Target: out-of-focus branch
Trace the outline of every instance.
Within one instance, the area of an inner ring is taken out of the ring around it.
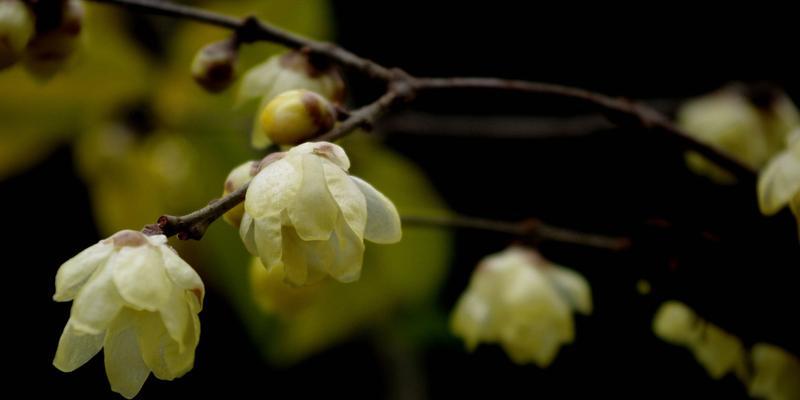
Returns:
[[[528,219],[517,222],[512,222],[489,219],[455,215],[439,216],[419,216],[404,215],[401,220],[407,225],[429,226],[474,229],[502,233],[518,237],[522,239],[531,239],[537,241],[551,241],[604,249],[614,251],[620,251],[629,248],[631,244],[631,239],[622,237],[613,237],[577,231],[547,224],[537,219]]]

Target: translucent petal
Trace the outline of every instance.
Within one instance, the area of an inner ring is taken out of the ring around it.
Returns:
[[[149,375],[150,370],[143,361],[133,323],[135,316],[133,311],[126,310],[112,324],[105,339],[104,352],[105,370],[112,390],[129,399],[133,398],[140,390]]]
[[[64,372],[70,372],[80,367],[97,354],[103,346],[105,336],[105,332],[96,335],[86,334],[76,331],[68,321],[59,340],[57,351],[53,361],[53,365],[60,370]]]
[[[281,216],[278,214],[263,216],[255,220],[254,227],[254,240],[257,250],[258,255],[264,265],[268,268],[281,263],[282,251]]]
[[[275,83],[280,70],[279,61],[279,57],[271,57],[266,61],[249,69],[242,78],[237,97],[237,104],[241,104],[248,101],[262,96],[268,92]]]
[[[193,268],[187,263],[172,249],[165,245],[159,247],[164,265],[167,275],[172,283],[181,289],[189,290],[198,295],[198,299],[202,302],[204,295],[204,285],[201,278]]]
[[[262,130],[261,119],[261,114],[269,102],[273,98],[265,96],[262,99],[254,115],[253,123],[251,133],[251,146],[257,149],[263,149],[269,146],[272,142],[268,135]]]
[[[169,300],[161,307],[159,311],[162,323],[170,337],[179,345],[179,348],[182,352],[188,344],[184,342],[185,331],[190,323],[189,306],[184,295],[184,290],[173,285]]]
[[[762,212],[766,215],[771,215],[776,213],[787,204],[800,189],[800,157],[792,151],[786,151],[773,158],[761,173],[758,182],[758,192],[759,204]]]
[[[366,239],[376,243],[382,243],[386,244],[400,241],[402,234],[400,217],[393,203],[385,196],[368,183],[357,177],[351,175],[351,178],[356,184],[366,199],[367,213],[367,217],[364,235]]]
[[[108,326],[122,308],[124,303],[113,282],[113,269],[106,264],[98,268],[79,292],[75,298],[71,311],[71,321],[73,328],[88,334],[99,334],[106,330]]]
[[[357,185],[343,169],[324,159],[322,163],[329,191],[337,203],[346,222],[352,230],[359,238],[363,238],[367,222],[367,207],[366,198]]]
[[[253,219],[258,220],[263,216],[269,214],[279,213],[289,205],[294,200],[302,178],[302,164],[293,164],[288,161],[289,157],[276,161],[261,170],[252,180],[247,191],[245,202],[245,210]]]
[[[363,260],[364,246],[363,241],[359,236],[358,237],[344,220],[340,218],[336,229],[329,242],[330,247],[332,251],[332,259],[327,272],[335,279],[341,282],[353,282],[359,279],[361,272]]]
[[[284,280],[294,286],[300,286],[305,284],[308,276],[308,268],[306,260],[303,242],[292,229],[288,227],[284,227],[282,237],[283,243],[283,255],[282,253],[283,266],[285,273]]]
[[[303,175],[301,184],[294,201],[288,205],[288,214],[295,229],[300,238],[304,240],[328,240],[334,228],[339,210],[337,205],[330,193],[327,186],[321,160],[317,157],[307,155],[301,157]]]
[[[241,223],[239,229],[239,233],[242,240],[246,248],[251,255],[257,256],[258,254],[257,248],[255,244],[254,234],[255,228],[254,222],[252,218],[246,211],[243,215]]]
[[[109,258],[114,247],[113,244],[100,242],[84,250],[63,264],[58,270],[56,277],[56,291],[53,297],[54,301],[68,301],[73,299],[89,278],[96,269]]]
[[[113,270],[113,280],[121,297],[133,308],[151,311],[156,311],[164,305],[169,298],[173,286],[166,274],[161,254],[158,249],[148,245],[133,247],[123,247],[108,260],[108,267]]]
[[[591,290],[589,285],[583,276],[572,270],[553,265],[544,269],[545,273],[561,296],[572,308],[581,313],[586,315],[591,314],[592,310]]]
[[[194,323],[188,317],[185,321],[186,325],[183,330],[184,334],[180,341],[187,344],[182,349],[179,342],[175,341],[167,331],[158,314],[147,312],[141,312],[138,319],[138,331],[139,345],[142,350],[142,356],[145,363],[157,378],[164,380],[172,380],[183,375],[192,368],[194,360],[194,354],[197,342],[194,338]],[[184,302],[184,307],[188,307]]]

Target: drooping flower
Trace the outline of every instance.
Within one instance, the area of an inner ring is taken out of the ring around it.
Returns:
[[[163,235],[147,236],[138,231],[123,230],[85,250],[63,264],[57,272],[54,301],[73,301],[70,318],[63,331],[53,363],[61,371],[70,372],[83,365],[103,348],[106,373],[112,389],[129,399],[137,395],[151,371],[158,379],[169,380],[182,376],[193,367],[195,351],[200,333],[198,314],[203,306],[204,286],[197,273],[174,252]]]
[[[243,76],[238,95],[238,103],[244,103],[254,99],[260,99],[260,104],[255,115],[252,133],[252,145],[257,148],[265,148],[271,143],[269,137],[261,133],[260,120],[263,111],[269,102],[282,93],[292,90],[304,89],[318,94],[335,104],[341,103],[344,97],[345,87],[344,82],[338,70],[330,63],[320,60],[312,60],[308,55],[298,51],[292,51],[281,55],[272,57],[260,64],[252,68]]]
[[[302,144],[271,160],[251,181],[244,204],[245,211],[240,228],[240,235],[250,253],[259,257],[266,268],[284,267],[286,281],[294,285],[302,285],[316,282],[329,275],[340,282],[350,282],[360,279],[365,239],[378,243],[394,243],[401,239],[400,217],[391,201],[365,181],[348,174],[350,162],[343,149],[333,143],[317,142]]]
[[[658,337],[670,343],[686,347],[691,350],[697,360],[714,379],[719,379],[732,372],[741,379],[745,379],[747,375],[746,362],[746,353],[743,345],[739,339],[716,326],[702,319],[683,303],[676,301],[668,301],[661,305],[654,318],[653,325],[653,330]]]
[[[472,276],[469,286],[459,299],[451,318],[451,330],[464,339],[468,349],[474,350],[479,342],[499,343],[514,362],[520,364],[533,362],[542,367],[546,367],[553,361],[561,346],[574,340],[573,311],[588,315],[592,309],[590,287],[581,275],[573,271],[548,262],[533,250],[515,246],[482,260]]]

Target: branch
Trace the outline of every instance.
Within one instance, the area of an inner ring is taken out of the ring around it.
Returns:
[[[549,225],[537,219],[529,219],[518,222],[511,222],[480,218],[450,215],[452,216],[402,216],[402,223],[411,225],[462,228],[482,230],[506,234],[536,241],[552,241],[616,251],[625,250],[631,246],[631,240],[623,237],[612,237],[586,233]]]
[[[163,234],[168,237],[175,235],[182,240],[194,239],[199,240],[203,237],[209,225],[228,211],[244,201],[249,182],[224,197],[211,201],[207,206],[183,216],[163,215],[157,219],[157,223],[148,225],[143,228],[142,232],[149,235]],[[332,141],[345,135],[360,127],[371,124],[400,98],[401,93],[391,88],[388,92],[372,103],[351,112],[347,118],[327,133],[317,138],[316,141]]]
[[[488,89],[550,95],[578,100],[605,114],[611,121],[620,124],[632,124],[667,134],[683,147],[694,150],[731,172],[745,182],[755,181],[755,173],[747,167],[716,149],[698,141],[672,124],[667,117],[650,107],[622,98],[617,98],[578,88],[546,83],[490,78],[457,77],[439,78],[426,78],[414,77],[397,68],[389,68],[350,52],[335,44],[309,39],[273,26],[254,17],[238,18],[190,7],[157,0],[88,0],[96,2],[125,6],[132,9],[152,14],[188,19],[232,30],[238,42],[268,41],[324,57],[371,77],[383,80],[388,85],[385,94],[374,102],[355,111],[352,115],[331,131],[321,136],[317,140],[332,140],[340,138],[358,127],[372,124],[377,117],[401,100],[410,101],[419,91],[457,89]],[[239,197],[227,196],[183,217],[162,216],[157,224],[144,228],[148,232],[160,231],[166,234],[177,234],[183,238],[200,238],[209,224],[225,212],[242,201],[245,194],[236,192]]]
[[[755,181],[755,171],[717,149],[699,141],[673,124],[667,117],[652,107],[623,98],[610,96],[578,88],[547,83],[491,78],[455,77],[452,78],[414,78],[415,89],[420,90],[455,89],[485,89],[511,91],[549,95],[579,100],[605,114],[612,122],[622,125],[634,124],[647,129],[652,129],[669,135],[682,147],[696,151],[721,167],[729,171],[745,182]]]

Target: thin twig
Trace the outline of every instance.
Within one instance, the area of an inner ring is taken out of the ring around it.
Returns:
[[[126,6],[132,9],[152,14],[188,19],[232,30],[238,42],[268,41],[324,57],[371,77],[383,80],[387,85],[385,94],[374,102],[356,111],[332,131],[321,136],[316,140],[335,140],[359,127],[368,125],[400,100],[410,101],[419,91],[451,89],[489,89],[551,95],[579,100],[602,112],[613,122],[621,124],[632,124],[667,134],[685,148],[694,150],[731,172],[745,182],[752,182],[755,178],[754,172],[739,162],[714,148],[698,141],[672,124],[667,117],[650,107],[622,98],[616,98],[583,89],[553,84],[494,78],[453,77],[443,78],[421,78],[412,76],[397,68],[389,68],[350,52],[335,44],[313,40],[273,26],[254,17],[238,18],[191,7],[155,0],[89,0],[97,2]],[[183,238],[199,239],[208,225],[226,211],[242,201],[244,194],[237,191],[237,197],[227,196],[212,203],[208,206],[182,217],[162,216],[158,224],[144,228],[149,232],[156,229],[168,234],[177,234]]]
[[[401,218],[404,224],[411,225],[462,228],[490,231],[535,240],[553,241],[616,251],[620,251],[629,248],[631,244],[630,238],[614,237],[586,233],[550,225],[536,219],[529,219],[517,222],[512,222],[481,218],[451,215],[447,216],[412,216],[406,215]]]

